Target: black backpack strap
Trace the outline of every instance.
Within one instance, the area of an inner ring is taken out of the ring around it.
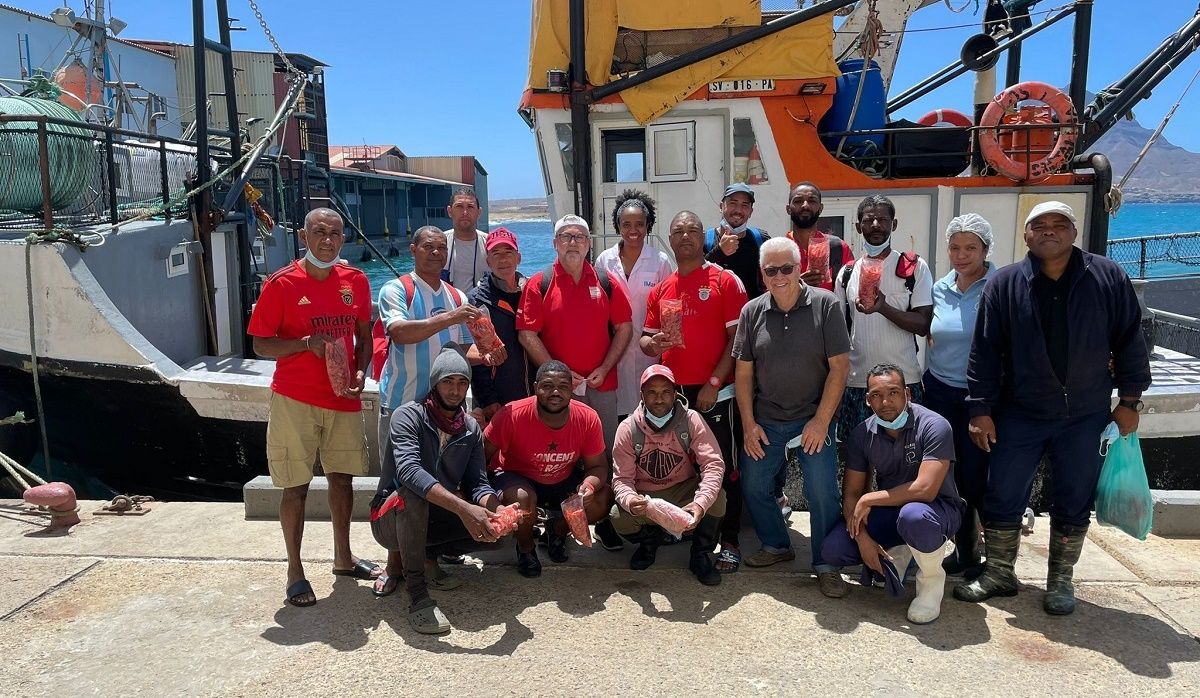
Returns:
[[[829,260],[830,274],[830,278],[835,278],[840,268],[844,254],[843,249],[843,242],[839,237],[829,234],[825,236],[829,238],[830,248]]]
[[[553,265],[549,265],[540,273],[542,274],[540,282],[540,292],[543,297],[544,298],[548,290],[553,279],[553,274],[554,272]]]
[[[843,266],[840,276],[840,283],[843,289],[845,297],[844,303],[845,305],[845,315],[848,333],[852,326],[852,313],[848,295],[848,282],[856,263],[850,263]]]

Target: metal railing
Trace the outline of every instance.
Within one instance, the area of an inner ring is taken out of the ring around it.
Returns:
[[[1200,320],[1193,318],[1159,310],[1153,310],[1153,340],[1156,345],[1194,357],[1200,357]]]
[[[1200,232],[1189,232],[1109,240],[1107,256],[1121,266],[1131,278],[1168,278],[1200,274]]]
[[[76,227],[123,221],[150,213],[155,219],[166,220],[186,216],[187,202],[178,200],[188,189],[189,177],[194,175],[196,164],[196,143],[161,136],[46,116],[0,115],[0,229],[50,228],[55,226]],[[217,164],[229,162],[229,153],[217,150],[213,156]],[[40,189],[41,196],[32,197]]]

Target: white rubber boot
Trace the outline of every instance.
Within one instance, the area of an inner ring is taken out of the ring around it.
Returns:
[[[925,624],[933,622],[939,617],[947,574],[941,565],[946,554],[947,541],[935,551],[926,553],[910,548],[918,566],[916,577],[916,596],[908,608],[907,618],[915,624]]]
[[[887,554],[892,558],[892,562],[896,569],[901,585],[903,585],[905,580],[906,572],[913,557],[911,548],[907,544],[902,544],[887,550]]]

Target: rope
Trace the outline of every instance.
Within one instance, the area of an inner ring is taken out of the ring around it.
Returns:
[[[53,478],[43,400],[40,385],[37,350],[36,345],[35,316],[33,298],[32,268],[31,253],[34,244],[40,241],[39,237],[31,233],[25,240],[26,288],[28,310],[31,368],[43,458],[48,478]]]

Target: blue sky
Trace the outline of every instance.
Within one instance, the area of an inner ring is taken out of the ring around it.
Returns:
[[[531,6],[524,0],[458,0],[452,3],[372,0],[315,1],[311,0],[259,0],[266,19],[285,50],[307,53],[331,65],[325,72],[332,143],[394,143],[410,155],[474,154],[488,171],[492,199],[545,195],[532,135],[514,111],[525,83]],[[1119,78],[1196,11],[1195,3],[1182,0],[1096,0],[1088,89],[1096,90]],[[909,24],[910,31],[969,24],[973,27],[908,33],[893,83],[896,88],[911,84],[954,60],[963,41],[978,30],[979,17],[969,11],[956,15],[939,3],[916,13]],[[122,36],[191,43],[190,0],[109,0],[110,13],[130,24]],[[1068,83],[1071,57],[1071,19],[1067,19],[1026,42],[1024,77],[1061,85]],[[1134,111],[1142,125],[1153,130],[1200,66],[1200,55],[1193,55]],[[913,120],[932,108],[949,107],[971,112],[972,79],[971,73],[898,113]],[[1200,130],[1193,128],[1200,114],[1200,85],[1189,94],[1164,135],[1173,143],[1200,152]],[[268,50],[269,46],[244,0],[230,0],[230,12],[248,31],[233,34],[235,49]],[[62,4],[61,0],[5,0],[31,11],[48,13]],[[1065,0],[1045,0],[1033,10],[1039,13],[1065,4]],[[83,0],[69,2],[79,12]],[[768,6],[779,7],[787,3],[771,0]],[[961,6],[968,0],[952,0],[951,5]],[[210,19],[210,36],[217,36]]]

